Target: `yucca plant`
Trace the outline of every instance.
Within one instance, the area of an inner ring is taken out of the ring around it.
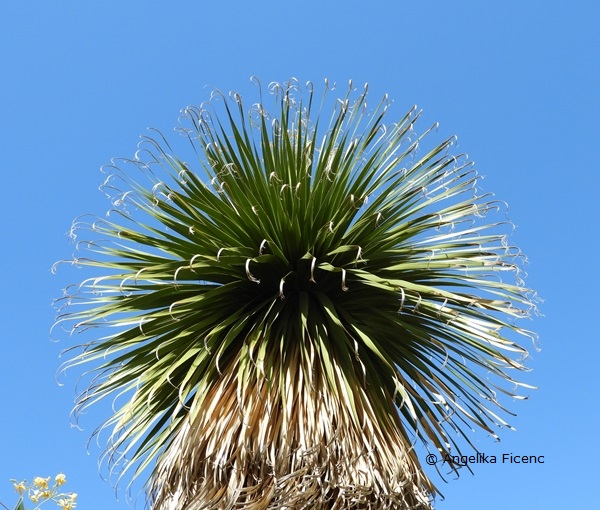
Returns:
[[[504,217],[488,219],[503,206],[476,190],[477,174],[465,156],[453,154],[454,137],[427,148],[432,128],[418,135],[414,127],[420,113],[414,108],[392,125],[383,122],[390,104],[386,97],[376,106],[367,105],[367,91],[352,88],[332,103],[333,86],[320,93],[292,82],[270,85],[267,96],[246,108],[239,95],[214,93],[205,105],[184,109],[182,133],[196,153],[192,161],[178,156],[162,135],[146,139],[135,159],[115,163],[104,186],[114,205],[107,219],[74,224],[74,234],[88,226],[92,233],[72,262],[98,272],[64,296],[68,305],[58,320],[93,337],[66,366],[92,365],[93,382],[79,397],[77,411],[111,394],[125,398],[103,426],[111,430],[107,452],[111,462],[149,474],[148,501],[153,509],[394,509],[429,508],[437,490],[423,470],[413,447],[420,441],[437,454],[457,454],[470,446],[468,432],[475,425],[493,435],[502,421],[497,390],[513,395],[512,369],[522,370],[526,350],[510,337],[533,336],[514,322],[532,311],[534,299],[519,279],[522,257],[507,241]]]

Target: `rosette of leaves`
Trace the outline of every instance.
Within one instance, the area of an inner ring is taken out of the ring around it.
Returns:
[[[494,436],[497,425],[504,425],[497,390],[513,395],[512,369],[524,370],[521,360],[527,351],[515,340],[533,335],[515,324],[517,319],[530,315],[534,300],[519,278],[523,257],[508,244],[504,218],[490,220],[503,206],[476,189],[477,173],[464,155],[454,154],[455,137],[430,145],[432,128],[419,135],[414,126],[421,113],[414,108],[393,123],[385,123],[390,104],[386,97],[376,106],[367,105],[367,89],[352,89],[331,103],[332,86],[320,93],[292,82],[271,85],[257,103],[245,105],[239,95],[214,93],[205,105],[184,109],[181,132],[195,151],[189,160],[177,155],[162,135],[146,139],[135,159],[114,163],[104,188],[114,199],[110,216],[89,225],[77,221],[74,232],[91,227],[89,242],[81,243],[74,263],[97,272],[65,296],[69,304],[59,320],[94,337],[66,365],[90,365],[96,377],[79,399],[77,411],[111,394],[125,398],[103,426],[111,431],[107,452],[111,462],[149,474],[148,500],[155,509],[381,509],[429,508],[437,490],[423,470],[413,446],[420,441],[439,454],[456,454],[469,445],[468,432],[476,425]]]

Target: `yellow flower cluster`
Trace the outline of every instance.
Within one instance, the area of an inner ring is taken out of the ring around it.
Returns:
[[[28,498],[34,503],[38,504],[34,510],[39,509],[42,505],[48,501],[53,501],[62,510],[73,510],[76,506],[77,493],[61,493],[58,488],[66,483],[66,476],[60,472],[54,479],[54,483],[50,485],[51,478],[35,477],[32,483],[29,486],[26,480],[21,481],[11,480],[16,491],[22,497],[26,492]]]

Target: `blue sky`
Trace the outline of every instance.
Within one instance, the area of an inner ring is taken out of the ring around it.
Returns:
[[[85,442],[110,409],[102,405],[81,419],[82,432],[68,425],[77,374],[56,381],[60,350],[71,345],[68,338],[53,344],[48,335],[55,315],[51,304],[65,286],[87,276],[71,271],[49,272],[54,261],[70,257],[73,248],[66,235],[75,216],[87,213],[103,215],[110,205],[97,189],[103,180],[98,168],[116,156],[132,157],[140,137],[150,125],[167,132],[175,126],[180,108],[208,99],[207,84],[251,94],[250,75],[258,75],[263,83],[296,77],[300,80],[369,83],[373,99],[389,92],[399,116],[415,103],[425,110],[423,126],[438,120],[440,136],[458,135],[461,150],[468,152],[485,178],[481,186],[507,202],[517,229],[511,239],[529,255],[528,282],[544,298],[543,317],[530,324],[539,334],[542,351],[533,353],[526,381],[540,387],[527,402],[514,402],[516,432],[502,431],[499,445],[479,432],[472,437],[484,453],[545,455],[544,465],[476,465],[475,472],[439,485],[446,499],[437,503],[438,510],[569,508],[589,507],[597,481],[598,371],[598,342],[595,256],[599,214],[593,195],[600,183],[600,165],[595,154],[600,136],[600,4],[595,1],[372,1],[308,1],[300,3],[273,1],[82,2],[35,2],[24,0],[0,5],[0,148],[2,152],[2,211],[3,333],[0,343],[0,500],[11,505],[16,499],[8,479],[67,473],[69,489],[80,493],[80,508],[128,508],[122,490],[117,503],[113,488],[98,475],[99,446]]]

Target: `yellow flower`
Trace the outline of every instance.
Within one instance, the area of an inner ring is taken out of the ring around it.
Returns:
[[[26,482],[24,481],[22,481],[18,483],[13,483],[15,490],[21,495],[25,492],[27,488],[25,484]]]
[[[76,507],[76,503],[77,493],[67,493],[59,495],[61,496],[59,500],[55,500],[57,504],[61,510],[71,510]]]
[[[29,498],[32,502],[37,503],[39,500],[41,496],[41,492],[38,490],[33,490],[35,491],[31,492],[30,491]]]
[[[50,479],[50,477],[44,478],[40,477],[36,477],[33,482],[35,486],[36,486],[41,489],[47,489]]]
[[[41,498],[45,499],[49,499],[51,496],[51,491],[49,490],[45,490],[40,494]]]
[[[60,510],[71,510],[76,506],[73,502],[63,498],[57,501],[57,505],[62,509]]]
[[[66,477],[63,473],[59,473],[55,478],[55,482],[57,486],[61,486],[65,484],[66,482]]]

